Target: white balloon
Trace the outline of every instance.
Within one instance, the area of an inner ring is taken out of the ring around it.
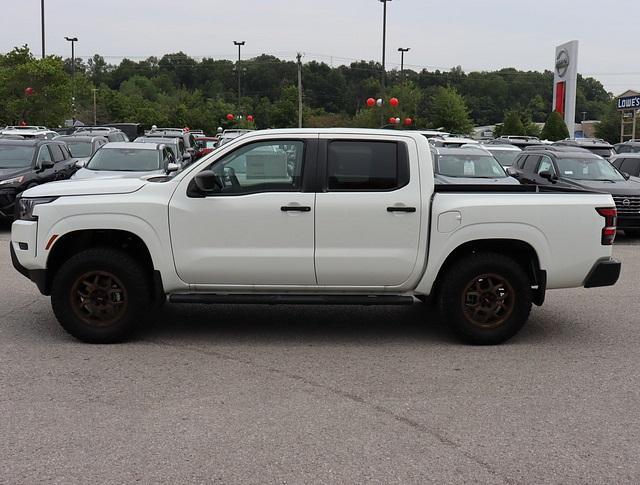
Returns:
[[[379,99],[377,99],[376,103],[378,107],[381,107],[383,105],[383,101],[380,97]]]
[[[398,124],[400,123],[400,118],[395,118],[395,123]]]

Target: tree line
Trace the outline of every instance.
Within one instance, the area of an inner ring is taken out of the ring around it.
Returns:
[[[60,125],[72,116],[74,105],[76,119],[92,124],[95,93],[97,122],[137,122],[147,125],[190,126],[212,132],[219,126],[225,128],[251,125],[257,128],[296,127],[298,106],[297,63],[268,55],[263,55],[237,63],[229,60],[195,59],[181,52],[137,61],[125,59],[113,65],[97,54],[88,59],[75,58],[75,76],[72,80],[72,60],[53,56],[37,60],[25,45],[0,56],[0,123],[14,124],[23,120],[30,124]],[[535,122],[545,122],[551,111],[553,72],[520,71],[509,67],[491,72],[464,72],[459,66],[448,71],[387,71],[385,92],[381,86],[381,65],[376,62],[364,60],[334,67],[322,62],[312,61],[302,64],[304,126],[313,127],[344,126],[379,127],[387,122],[389,117],[410,118],[413,128],[439,128],[458,133],[468,133],[473,126],[511,123],[517,117],[524,133],[536,134]],[[585,111],[589,119],[600,119],[610,115],[611,96],[595,78],[578,76],[577,112],[579,119]],[[397,109],[385,103],[382,108],[366,106],[366,99],[396,97],[401,101]],[[242,81],[241,98],[237,94],[237,71],[239,67]],[[227,113],[244,116],[242,120],[226,120]],[[255,119],[250,125],[245,119],[250,113]],[[30,95],[24,91],[27,87],[33,88]]]

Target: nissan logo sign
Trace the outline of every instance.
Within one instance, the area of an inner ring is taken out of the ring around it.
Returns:
[[[566,49],[563,49],[558,52],[556,59],[556,71],[560,77],[564,77],[568,70],[570,63],[570,58],[568,53]]]
[[[630,206],[631,203],[629,199],[624,199],[623,202],[622,202],[624,206]]]

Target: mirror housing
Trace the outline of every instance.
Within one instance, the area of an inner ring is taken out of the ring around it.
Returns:
[[[41,171],[52,168],[55,166],[54,162],[49,160],[44,160],[39,162],[39,168]]]
[[[201,192],[205,194],[218,192],[222,189],[224,185],[220,177],[211,170],[204,170],[196,175],[194,179],[195,183],[197,187]]]
[[[509,167],[506,167],[506,173],[510,176],[515,178],[519,178],[519,174],[517,170],[511,166],[507,166]]]
[[[76,160],[75,167],[78,168],[83,168],[86,166],[87,162],[86,160],[78,160],[77,162]]]
[[[180,165],[176,163],[172,162],[168,162],[165,167],[165,171],[168,173],[170,173],[178,171],[180,169]]]
[[[541,171],[538,175],[543,178],[551,182],[552,183],[556,183],[558,179],[557,175],[545,170],[546,171]]]

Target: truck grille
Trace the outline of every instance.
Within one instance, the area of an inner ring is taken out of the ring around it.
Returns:
[[[613,198],[619,215],[640,215],[640,196],[622,196],[614,195]]]

